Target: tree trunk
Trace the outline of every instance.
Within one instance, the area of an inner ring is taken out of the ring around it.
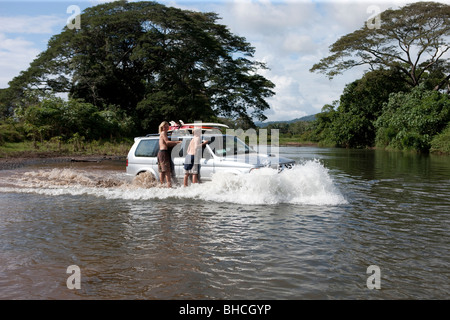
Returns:
[[[446,82],[450,80],[450,74],[445,78],[436,86],[434,86],[436,87],[432,90],[437,91],[443,87]]]

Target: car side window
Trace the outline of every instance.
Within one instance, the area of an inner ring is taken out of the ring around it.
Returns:
[[[135,154],[136,157],[156,157],[159,150],[159,140],[157,139],[152,139],[148,140],[143,140],[141,141],[136,149]]]
[[[184,157],[187,155],[187,151],[192,138],[186,138],[188,139],[183,139],[180,150],[179,151],[179,155],[180,157]],[[207,158],[208,159],[212,157],[209,151],[210,150],[207,150],[205,146],[203,146],[202,151],[203,158]]]
[[[185,157],[187,155],[187,151],[191,140],[193,139],[189,138],[187,139],[183,139],[183,143],[182,141],[181,146],[179,153],[180,158],[181,157]]]
[[[207,146],[203,147],[203,158],[205,158],[207,160],[213,158],[212,154],[211,153],[208,148],[205,147]]]

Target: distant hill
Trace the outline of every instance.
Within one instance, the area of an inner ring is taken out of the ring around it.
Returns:
[[[314,115],[310,115],[299,118],[293,119],[294,120],[278,121],[260,122],[255,122],[255,125],[261,128],[263,128],[269,125],[269,124],[282,123],[292,123],[300,121],[314,121],[315,119],[315,113]]]

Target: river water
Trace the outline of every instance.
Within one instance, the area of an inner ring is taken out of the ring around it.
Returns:
[[[352,150],[306,147],[280,147],[281,155],[295,159],[298,163],[295,169],[277,174],[269,169],[253,171],[250,175],[240,177],[223,175],[215,176],[212,181],[188,187],[164,188],[155,187],[145,176],[133,180],[125,175],[124,161],[104,161],[97,163],[57,163],[26,166],[18,169],[0,171],[0,299],[447,299],[450,292],[449,247],[450,181],[450,157],[432,156],[369,150]],[[79,266],[79,273],[66,270],[72,265]],[[80,289],[68,287],[76,283],[80,284]]]

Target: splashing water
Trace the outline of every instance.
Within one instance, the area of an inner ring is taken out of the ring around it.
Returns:
[[[241,176],[226,174],[217,174],[213,177],[212,184],[208,186],[204,185],[195,185],[189,192],[197,193],[197,197],[205,200],[231,202],[243,204],[270,204],[287,203],[302,204],[325,205],[333,205],[346,203],[344,198],[334,185],[327,169],[317,161],[308,161],[301,165],[297,165],[294,169],[284,171],[280,173],[273,169],[267,168],[252,171],[250,174]]]
[[[238,175],[223,173],[218,173],[213,176],[212,181],[199,184],[193,184],[188,187],[179,186],[171,189],[160,187],[151,174],[141,174],[130,181],[122,173],[110,174],[69,169],[53,169],[49,171],[43,170],[26,172],[8,182],[16,187],[0,187],[0,192],[17,192],[36,193],[48,195],[59,195],[63,194],[78,195],[86,194],[113,199],[141,200],[174,198],[179,199],[188,199],[256,205],[284,203],[318,205],[336,205],[348,203],[335,186],[326,168],[318,161],[307,161],[289,170],[285,170],[279,174],[275,169],[265,168],[254,170],[250,174]]]

